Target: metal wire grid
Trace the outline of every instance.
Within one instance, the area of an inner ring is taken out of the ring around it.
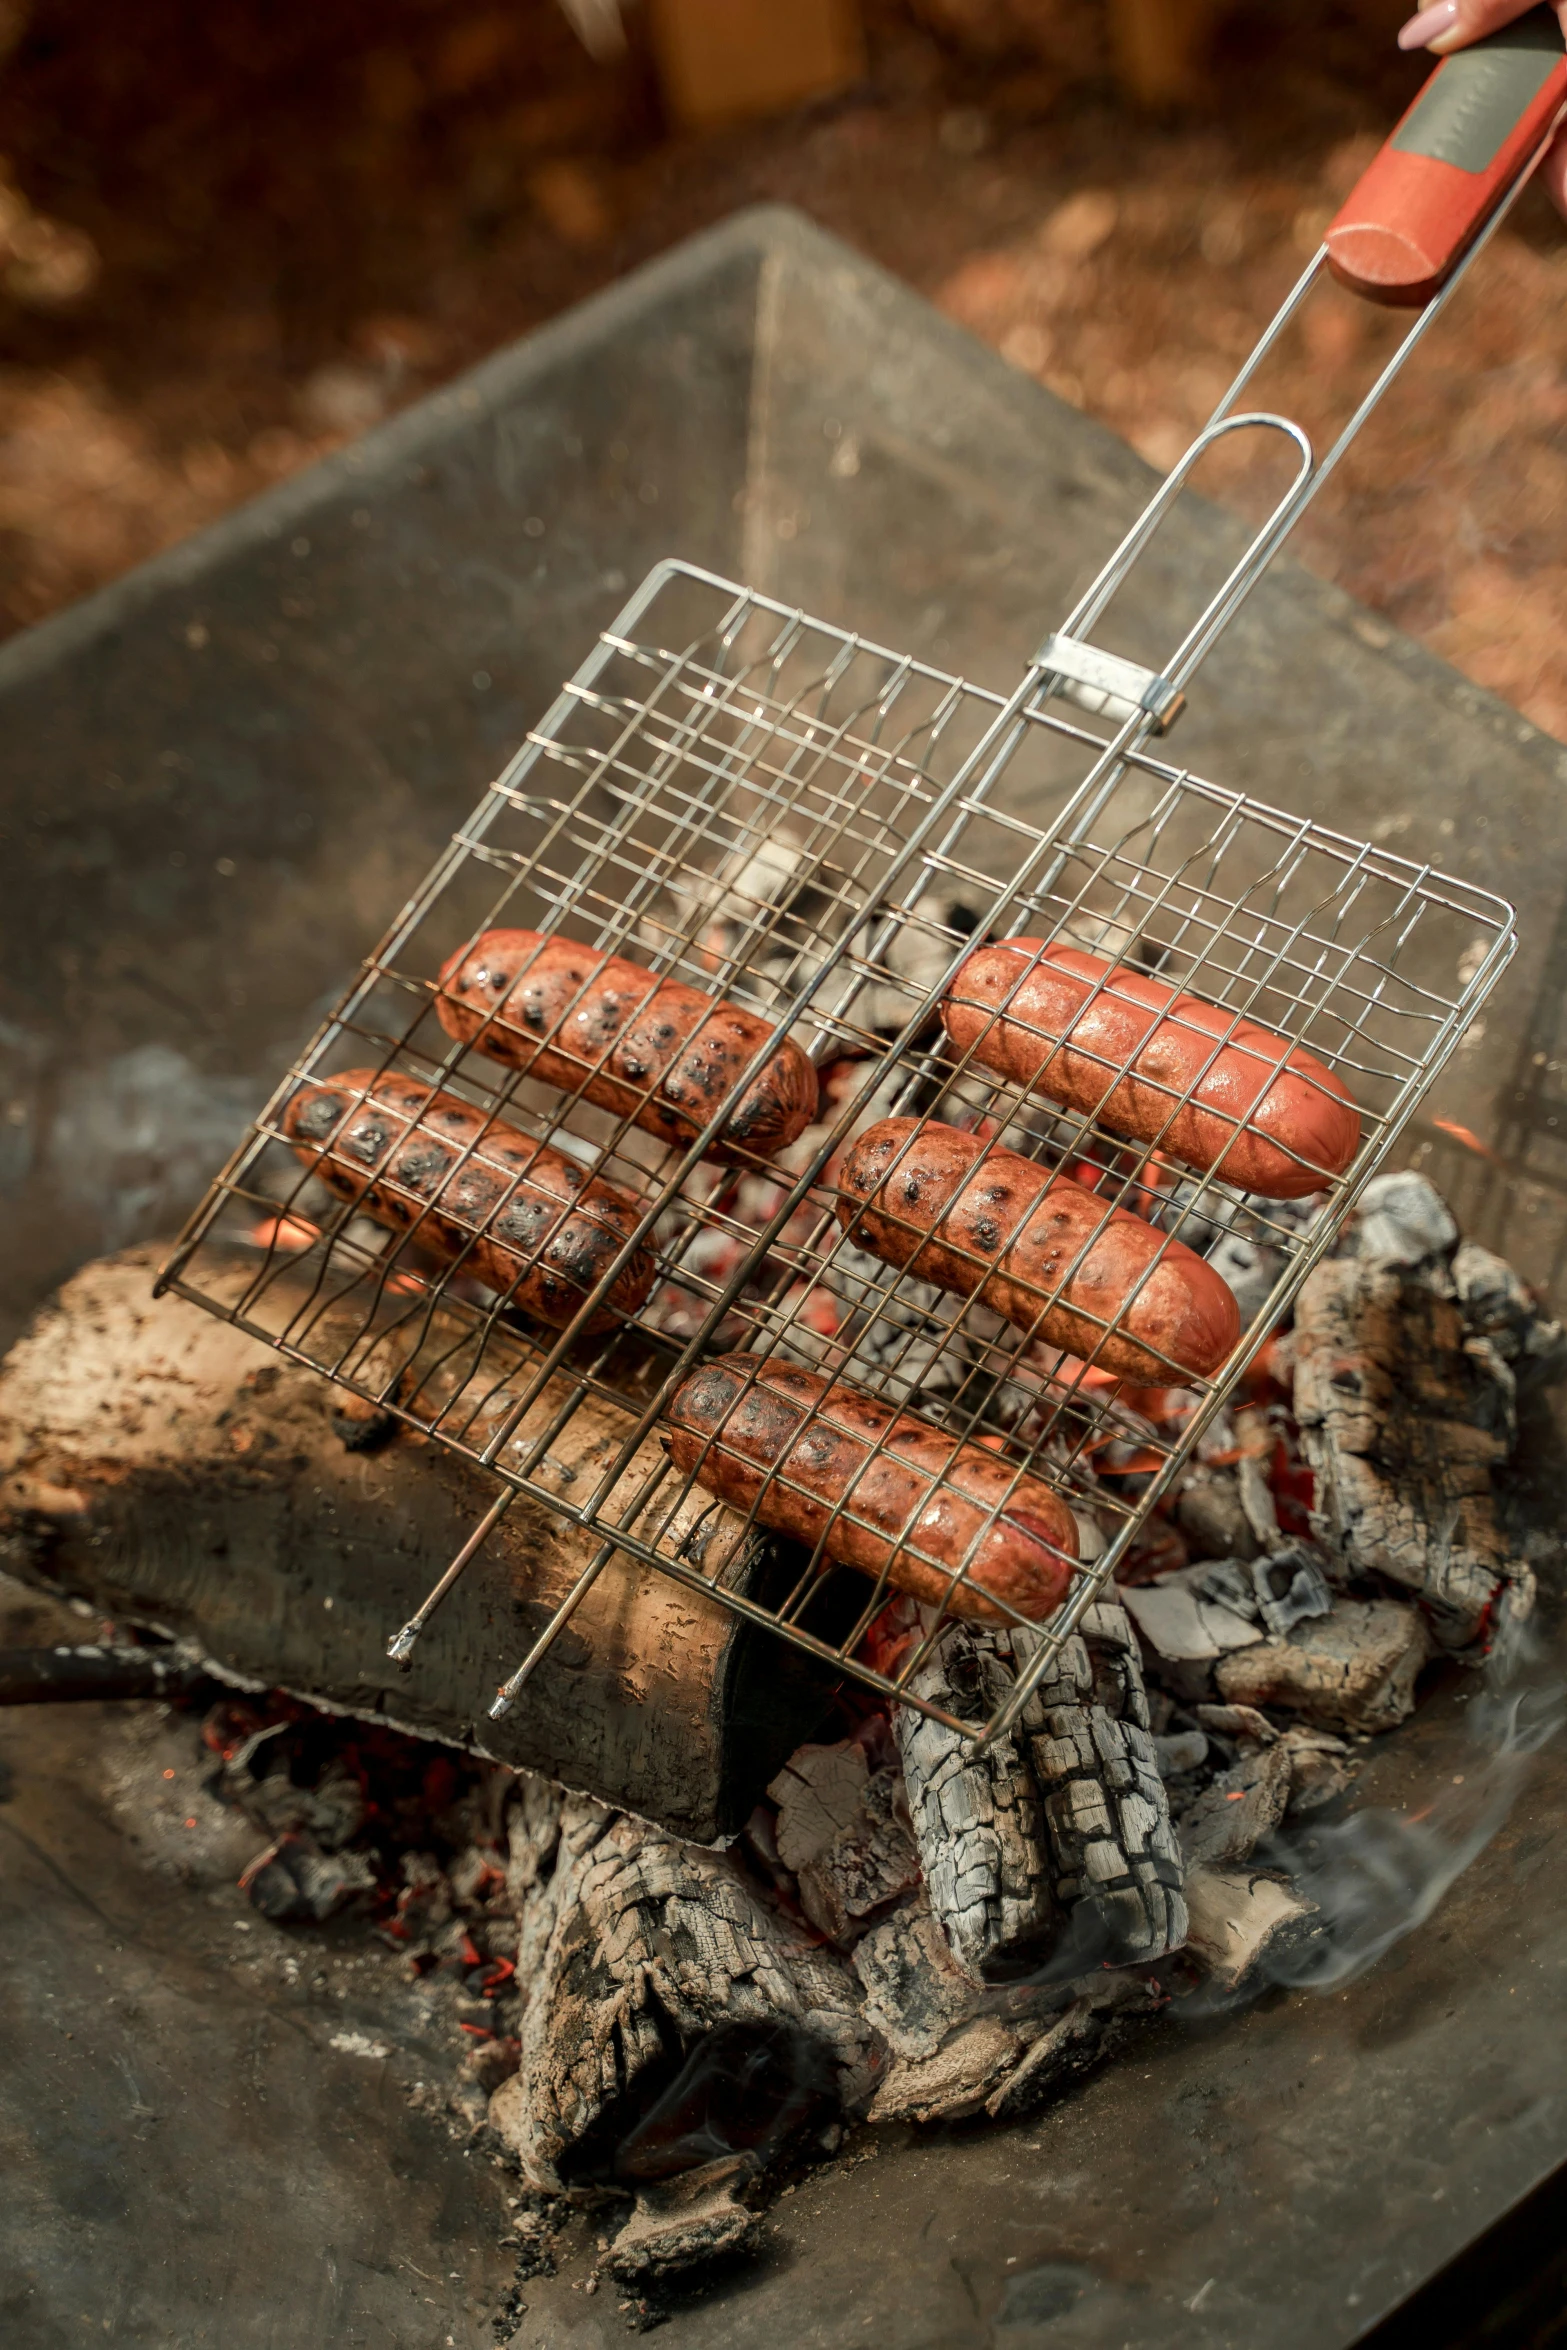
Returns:
[[[497,1479],[496,1500],[393,1652],[407,1655],[423,1623],[519,1491],[579,1523],[585,1538],[581,1581],[496,1700],[509,1704],[596,1574],[617,1550],[680,1580],[905,1702],[940,1623],[928,1610],[900,1654],[865,1642],[894,1592],[867,1581],[855,1606],[819,1553],[780,1602],[763,1607],[734,1576],[735,1542],[690,1546],[692,1493],[652,1441],[668,1380],[717,1348],[816,1368],[997,1452],[1017,1476],[1044,1474],[1103,1535],[1004,1708],[983,1724],[926,1709],[978,1736],[1002,1729],[1165,1495],[1480,1005],[1512,950],[1511,910],[1483,892],[1216,787],[1133,749],[1106,768],[1104,738],[1025,695],[1006,701],[688,566],[665,565],[646,583],[461,832],[258,1120],[183,1236],[166,1283],[459,1452]],[[1169,1393],[1141,1395],[1098,1365],[1125,1305],[1086,1356],[1063,1357],[1031,1334],[880,1263],[844,1236],[823,1177],[834,1151],[873,1114],[943,1119],[1055,1164],[1200,1250],[1240,1240],[1273,1278],[1229,1364],[1205,1380],[1170,1366]],[[1252,1197],[1003,1082],[945,1044],[932,1010],[975,936],[1068,939],[1145,968],[1307,1047],[1346,1079],[1362,1107],[1363,1147],[1314,1214]],[[723,1170],[586,1101],[510,1074],[447,1037],[433,1017],[434,976],[451,952],[502,923],[567,936],[761,1010],[804,1042],[829,1081],[821,1120],[774,1164]],[[385,1235],[299,1168],[277,1121],[296,1085],[351,1066],[401,1071],[453,1090],[495,1119],[582,1157],[639,1200],[640,1227],[561,1333],[540,1331],[474,1280],[466,1255],[441,1265],[411,1232]],[[573,1496],[548,1469],[574,1414],[590,1398],[624,1431],[589,1491]],[[656,1252],[656,1282],[646,1308],[604,1340],[581,1331],[639,1241]],[[255,1249],[255,1272],[236,1303],[218,1277],[218,1245],[239,1236]]]

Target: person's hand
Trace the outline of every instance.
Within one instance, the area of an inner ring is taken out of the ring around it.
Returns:
[[[1398,35],[1399,46],[1405,50],[1423,48],[1440,57],[1469,45],[1527,14],[1536,0],[1438,0],[1405,22]],[[1554,141],[1540,168],[1540,177],[1560,212],[1567,216],[1567,125]],[[1567,0],[1555,0],[1555,11],[1567,35]]]

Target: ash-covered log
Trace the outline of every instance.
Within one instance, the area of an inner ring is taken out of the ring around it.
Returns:
[[[1422,1612],[1403,1601],[1338,1598],[1329,1615],[1298,1624],[1285,1639],[1264,1641],[1224,1654],[1212,1669],[1219,1696],[1228,1703],[1261,1708],[1276,1706],[1330,1730],[1371,1733],[1393,1729],[1414,1709],[1416,1680],[1434,1651]]]
[[[1371,1184],[1344,1254],[1317,1267],[1302,1290],[1295,1321],[1295,1404],[1305,1450],[1317,1477],[1317,1529],[1347,1575],[1380,1577],[1417,1596],[1439,1642],[1452,1651],[1468,1649],[1529,1615],[1534,1599],[1533,1573],[1513,1549],[1499,1516],[1493,1480],[1516,1438],[1515,1400],[1519,1375],[1543,1381],[1564,1375],[1563,1332],[1539,1313],[1511,1270],[1483,1249],[1457,1247],[1457,1229],[1438,1193],[1420,1176],[1398,1173]]]
[[[1076,1973],[1098,1963],[1124,1964],[1154,1959],[1180,1946],[1185,1931],[1180,1855],[1155,1754],[1136,1638],[1119,1602],[1107,1597],[1091,1608],[1007,1734],[980,1751],[930,1717],[901,1709],[897,1732],[930,1901],[959,1967],[975,1982],[1001,1981],[1046,1967]],[[1006,1699],[1019,1665],[1033,1653],[1033,1634],[946,1626],[911,1685],[915,1693],[966,1719],[985,1717]]]
[[[725,1853],[699,1849],[593,1803],[534,1788],[526,1816],[513,1815],[513,1875],[527,1890],[517,1964],[528,1990],[518,2071],[491,2100],[491,2123],[516,2153],[529,2184],[542,2191],[657,2185],[714,2162],[738,2158],[757,2169],[795,2130],[869,2093],[871,2043],[856,1983],[844,1961],[764,1900]]]
[[[888,2060],[866,2111],[870,2121],[953,2122],[984,2113],[994,2120],[1012,2118],[1039,2106],[1100,2060],[1113,2021],[1156,2009],[1160,1992],[1139,1973],[1101,1968],[1076,1982],[982,1990],[955,1965],[947,1937],[923,1898],[893,1913],[858,1944],[853,1964],[864,1990],[866,2020]]]
[[[388,1663],[384,1645],[450,1561],[494,1498],[495,1486],[438,1445],[404,1434],[365,1452],[361,1422],[343,1417],[341,1392],[251,1337],[176,1298],[151,1299],[158,1251],[137,1248],[78,1273],[0,1366],[0,1562],[24,1579],[85,1598],[112,1618],[174,1632],[223,1674],[473,1748],[609,1800],[703,1842],[739,1828],[778,1766],[819,1720],[829,1692],[805,1661],[669,1579],[613,1559],[531,1681],[527,1703],[496,1724],[483,1711],[501,1673],[524,1653],[598,1546],[527,1497],[518,1500],[425,1633],[406,1675]],[[740,1541],[738,1524],[701,1497],[669,1539],[734,1549],[727,1571],[754,1590],[794,1571],[768,1537]],[[566,1491],[594,1474],[624,1424],[588,1402],[553,1443],[546,1467]],[[220,1285],[236,1299],[257,1271],[253,1252],[237,1252]],[[309,1294],[303,1272],[269,1293],[281,1313]],[[461,1335],[435,1330],[431,1355]],[[551,1409],[546,1397],[520,1438]]]

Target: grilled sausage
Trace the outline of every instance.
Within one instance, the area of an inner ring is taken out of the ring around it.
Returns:
[[[973,1297],[1039,1338],[1144,1385],[1166,1384],[1182,1373],[1204,1377],[1226,1359],[1240,1335],[1239,1310],[1227,1283],[1192,1250],[1133,1215],[1020,1155],[943,1124],[891,1117],[871,1126],[858,1138],[838,1169],[838,1217],[855,1242],[888,1263],[963,1297]]]
[[[446,1032],[516,1069],[620,1114],[666,1143],[688,1146],[738,1086],[746,1068],[775,1035],[766,1019],[617,956],[527,930],[492,930],[450,959],[440,974],[436,1011]],[[795,1042],[779,1038],[767,1062],[744,1087],[707,1155],[726,1160],[765,1156],[794,1140],[817,1115],[818,1092],[815,1068]]]
[[[567,1325],[633,1232],[642,1214],[637,1201],[558,1152],[504,1123],[494,1123],[470,1103],[398,1073],[363,1069],[300,1088],[283,1110],[281,1124],[297,1155],[331,1190],[394,1231],[416,1229],[419,1243],[450,1262],[462,1256],[466,1267],[526,1313],[555,1328]],[[622,1268],[605,1300],[584,1325],[585,1332],[602,1332],[638,1310],[651,1290],[654,1269],[650,1252],[640,1248]]]
[[[1309,1195],[1348,1166],[1360,1144],[1360,1116],[1344,1085],[1319,1059],[1276,1034],[1135,971],[1065,945],[1022,937],[974,952],[960,968],[941,1010],[950,1042],[999,1074],[1204,1171],[1214,1170],[1239,1188],[1281,1200]]]
[[[684,1378],[667,1407],[662,1442],[674,1463],[725,1502],[840,1562],[949,1612],[980,1621],[1010,1621],[998,1601],[1032,1622],[1049,1616],[1065,1597],[1078,1544],[1072,1513],[1052,1488],[977,1445],[965,1443],[862,1391],[791,1365],[735,1353],[699,1366]]]

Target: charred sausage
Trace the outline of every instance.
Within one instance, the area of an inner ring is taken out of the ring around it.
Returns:
[[[667,1405],[662,1440],[674,1464],[724,1501],[840,1562],[949,1612],[981,1621],[1008,1621],[1007,1608],[1030,1621],[1043,1621],[1064,1599],[1078,1547],[1072,1512],[1052,1488],[977,1445],[966,1443],[856,1388],[787,1364],[736,1354],[717,1358],[688,1373]]]
[[[727,1101],[728,1115],[708,1154],[724,1161],[767,1155],[795,1139],[817,1115],[817,1075],[808,1057],[789,1039],[776,1039],[770,1057],[731,1101],[747,1067],[775,1038],[771,1023],[752,1013],[617,956],[528,930],[492,930],[448,961],[440,975],[436,1012],[447,1033],[514,1068],[629,1119],[664,1142],[686,1147]]]
[[[487,1116],[466,1101],[398,1073],[363,1069],[300,1088],[282,1111],[281,1127],[301,1160],[335,1193],[394,1231],[417,1229],[418,1242],[449,1262],[457,1260],[526,1313],[557,1329],[568,1324],[634,1231],[642,1213],[637,1201],[547,1145]],[[584,1326],[586,1332],[604,1331],[638,1310],[651,1290],[654,1269],[650,1253],[638,1248]]]
[[[1138,972],[1065,945],[1020,938],[978,950],[961,966],[941,1011],[952,1044],[1011,1081],[1097,1117],[1106,1126],[1249,1191],[1281,1200],[1309,1195],[1348,1167],[1360,1143],[1360,1116],[1344,1085],[1319,1059],[1275,1033]]]
[[[1044,1340],[1143,1385],[1166,1384],[1182,1373],[1204,1377],[1226,1359],[1241,1333],[1238,1307],[1229,1286],[1195,1252],[1135,1216],[1020,1155],[943,1124],[893,1117],[871,1126],[858,1138],[838,1168],[838,1217],[854,1241],[885,1261],[963,1297],[977,1297],[995,1312]]]

